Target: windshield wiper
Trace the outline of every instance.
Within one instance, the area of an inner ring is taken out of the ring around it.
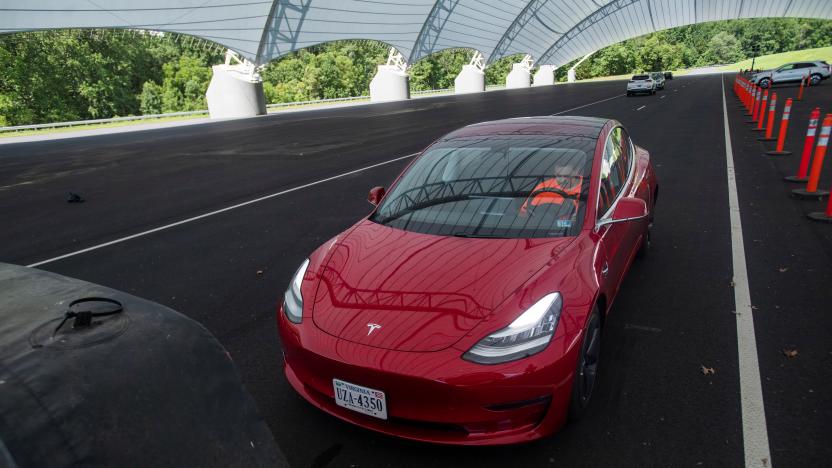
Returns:
[[[525,195],[520,192],[495,192],[493,193],[482,193],[462,194],[422,201],[406,208],[402,209],[398,212],[392,215],[387,216],[383,216],[378,213],[371,219],[381,224],[385,224],[409,214],[423,209],[454,202],[476,199],[513,198]]]
[[[478,234],[470,234],[462,232],[456,232],[452,234],[454,237],[469,238],[481,238],[504,239],[509,239],[510,237],[492,235]]]

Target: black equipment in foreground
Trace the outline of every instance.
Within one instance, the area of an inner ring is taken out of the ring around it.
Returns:
[[[0,466],[22,467],[115,466],[288,466],[224,348],[202,325],[168,308],[111,289],[35,269],[0,263]]]

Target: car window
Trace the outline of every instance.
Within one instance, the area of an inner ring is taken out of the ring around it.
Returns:
[[[457,138],[440,141],[428,148],[402,176],[370,219],[377,223],[408,231],[445,236],[523,238],[559,237],[577,235],[582,225],[588,196],[593,155],[596,139],[571,136],[523,136],[485,136]]]
[[[634,75],[632,78],[633,81],[640,81],[649,79],[650,78],[646,75]]]
[[[795,64],[790,64],[782,66],[775,71],[787,71],[792,70],[795,66]]]
[[[626,180],[627,176],[627,170],[622,164],[622,142],[623,136],[621,127],[617,127],[611,131],[606,141],[601,162],[599,185],[599,197],[596,218],[599,219],[604,216],[612,205]]]
[[[626,131],[622,128],[618,128],[621,134],[620,145],[621,143],[621,158],[620,156],[621,165],[625,179],[628,178],[631,170],[632,146],[630,139]]]

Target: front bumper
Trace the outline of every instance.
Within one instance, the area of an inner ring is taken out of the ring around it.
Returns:
[[[290,323],[280,310],[278,320],[284,355],[284,371],[288,380],[298,393],[315,406],[339,418],[368,429],[403,438],[443,444],[492,445],[527,442],[555,433],[566,421],[578,351],[578,336],[566,343],[565,337],[555,338],[542,353],[514,362],[491,366],[475,364],[461,359],[462,351],[453,347],[437,352],[424,353],[404,352],[371,347],[339,339],[320,330],[309,320],[299,325]],[[333,378],[384,391],[387,399],[388,419],[382,420],[335,405],[332,382]]]

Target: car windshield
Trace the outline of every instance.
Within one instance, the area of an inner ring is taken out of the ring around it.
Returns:
[[[447,139],[434,144],[421,155],[400,179],[371,218],[374,222],[409,231],[446,236],[513,238],[535,238],[573,236],[580,231],[586,205],[595,139],[571,136],[512,136],[486,137]]]
[[[650,78],[646,75],[636,75],[632,77],[633,82],[634,81],[641,81],[649,79]]]
[[[658,72],[654,73],[653,73],[650,75],[654,78],[662,78],[663,76],[663,74]]]

